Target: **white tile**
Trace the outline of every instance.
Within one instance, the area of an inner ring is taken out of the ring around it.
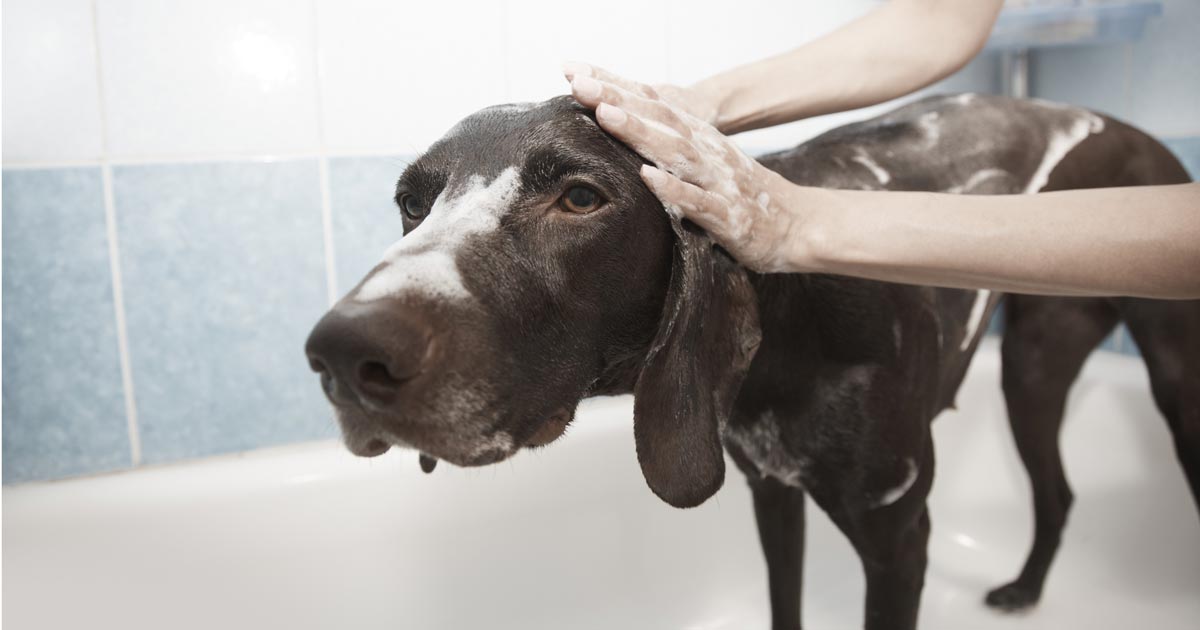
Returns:
[[[1129,50],[1127,45],[1108,45],[1102,46],[1071,47],[1036,51],[1031,57],[1031,96],[1085,107],[1121,118],[1127,118],[1129,114],[1126,95],[1127,85],[1125,79],[1128,67]]]
[[[742,64],[759,60],[792,49],[833,30],[879,4],[879,0],[846,0],[835,2],[816,0],[794,1],[768,0],[740,0],[732,11],[728,2],[716,0],[691,1],[685,0],[668,0],[669,80],[681,84],[688,84]]]
[[[97,0],[104,98],[111,154],[116,157],[221,155],[230,154],[275,154],[317,150],[319,146],[316,110],[314,29],[312,4],[285,0],[212,0],[205,2],[161,2],[157,0]]]
[[[574,3],[551,0],[515,0],[510,3],[506,19],[508,57],[509,97],[513,101],[540,100],[568,92],[568,86],[561,74],[561,64],[566,61],[587,62],[646,83],[661,83],[667,80],[667,2],[663,0],[609,0],[605,2]]]
[[[366,0],[318,0],[322,112],[327,147],[336,152],[414,153],[441,137],[457,120],[485,106],[505,102],[501,3],[458,0],[414,3],[390,3]]]
[[[3,162],[96,159],[102,152],[102,132],[97,83],[91,2],[87,0],[5,0],[3,6]]]
[[[851,0],[844,2],[781,2],[777,0],[744,0],[735,13],[722,8],[722,3],[669,0],[669,78],[676,84],[688,84],[742,64],[760,60],[790,50],[829,33],[878,6],[879,0]],[[746,151],[757,154],[792,147],[835,127],[873,117],[928,94],[952,91],[994,91],[996,83],[996,58],[985,54],[945,81],[905,97],[870,107],[822,116],[736,135],[734,140]]]
[[[669,42],[669,80],[673,83],[687,85],[740,65],[764,59],[795,48],[831,32],[879,5],[878,0],[847,0],[843,2],[756,0],[744,0],[738,3],[736,11],[730,11],[727,3],[710,0],[691,2],[684,0],[669,0],[668,38]],[[792,147],[831,128],[868,117],[890,106],[817,117],[789,124],[739,134],[734,138],[740,146],[754,154]],[[778,81],[787,81],[789,77],[779,77]]]

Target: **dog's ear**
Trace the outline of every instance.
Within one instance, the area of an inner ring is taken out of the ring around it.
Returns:
[[[660,323],[634,390],[634,430],[638,458],[647,483],[655,494],[674,507],[691,507],[700,505],[721,487],[725,469],[720,435],[761,338],[756,297],[746,272],[697,227],[671,217],[676,239],[671,278]]]

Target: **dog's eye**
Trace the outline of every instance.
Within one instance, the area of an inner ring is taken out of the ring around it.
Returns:
[[[603,200],[599,193],[589,187],[576,185],[568,189],[561,199],[561,204],[564,209],[575,213],[584,214],[592,212],[602,205]]]
[[[410,194],[403,194],[399,200],[399,204],[404,215],[411,220],[418,221],[424,218],[428,211],[420,202],[416,197]]]

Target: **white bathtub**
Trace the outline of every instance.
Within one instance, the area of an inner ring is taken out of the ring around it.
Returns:
[[[463,471],[442,464],[430,477],[420,473],[415,452],[393,452],[375,460],[355,459],[331,441],[72,481],[4,488],[4,627],[10,630],[53,628],[189,629],[270,628],[605,628],[751,629],[768,627],[764,572],[745,483],[732,465],[725,488],[699,510],[679,511],[662,504],[646,489],[635,460],[628,397],[587,402],[568,436],[549,448],[493,467]],[[961,411],[944,414],[935,424],[939,463],[932,504],[931,558],[921,612],[921,627],[954,629],[1115,628],[1200,628],[1200,521],[1175,460],[1164,423],[1151,404],[1143,369],[1136,359],[1105,354],[1093,357],[1074,391],[1065,432],[1065,458],[1078,500],[1042,604],[1031,613],[1005,617],[981,604],[986,589],[1016,575],[1032,535],[1027,484],[1008,433],[998,383],[998,356],[994,342],[988,342],[959,395]],[[818,508],[810,504],[804,602],[806,627],[818,629],[860,628],[863,584],[857,558]]]

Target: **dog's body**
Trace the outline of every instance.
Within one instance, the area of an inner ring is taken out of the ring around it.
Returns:
[[[750,479],[772,580],[772,601],[777,627],[794,627],[799,616],[799,529],[803,520],[801,489],[813,498],[851,540],[863,560],[868,580],[868,627],[912,627],[923,573],[929,522],[924,508],[934,466],[927,422],[954,402],[955,394],[998,296],[977,292],[927,288],[809,275],[756,276],[763,340],[725,433],[727,447]],[[1119,122],[1077,109],[1040,103],[960,96],[925,100],[878,119],[838,129],[796,149],[762,158],[764,164],[796,183],[825,187],[1007,194],[1074,188],[1180,183],[1189,179],[1173,157],[1154,140]],[[1057,435],[1067,391],[1088,353],[1123,319],[1129,326],[1151,366],[1157,400],[1176,431],[1180,454],[1194,491],[1200,491],[1200,436],[1181,432],[1198,430],[1200,400],[1186,401],[1185,374],[1196,391],[1200,372],[1182,369],[1189,342],[1195,357],[1200,326],[1200,302],[1012,296],[1007,297],[1007,331],[1003,349],[1005,391],[1017,441],[1033,479],[1039,536],[1022,578],[989,596],[991,605],[1016,609],[1036,602],[1071,500],[1058,456]]]
[[[401,442],[464,465],[489,463],[558,437],[582,396],[634,392],[638,456],[651,489],[674,506],[696,505],[715,492],[723,477],[722,444],[749,478],[768,567],[774,627],[799,627],[804,496],[810,494],[855,545],[867,576],[866,627],[913,628],[924,575],[929,520],[925,505],[935,468],[928,424],[953,398],[999,296],[984,292],[928,288],[821,275],[761,275],[744,273],[687,225],[671,224],[635,177],[638,159],[607,137],[571,102],[559,99],[541,105],[488,110],[468,119],[404,174],[397,201],[420,209],[406,220],[406,233],[429,221],[425,240],[408,237],[315,329],[308,348],[355,452],[373,455]],[[926,99],[877,119],[835,130],[791,151],[763,157],[760,162],[796,183],[835,188],[914,190],[991,194],[1188,181],[1177,161],[1153,139],[1116,121],[1073,107],[964,94]],[[1014,609],[1037,601],[1071,500],[1058,456],[1057,431],[1067,390],[1087,355],[1120,319],[1127,323],[1148,362],[1156,400],[1174,431],[1178,451],[1194,493],[1200,490],[1200,351],[1200,302],[1008,296],[1003,382],[1017,442],[1033,483],[1038,524],[1034,547],[1021,578],[989,595],[991,604]],[[607,203],[583,217],[550,213],[556,192],[581,180],[601,192]],[[453,250],[429,239],[438,234],[458,234]],[[433,425],[430,415],[449,409],[452,426]],[[458,337],[483,344],[464,355]]]

